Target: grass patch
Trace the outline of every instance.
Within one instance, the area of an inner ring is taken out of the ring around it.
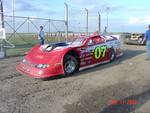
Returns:
[[[39,43],[39,39],[38,39],[37,35],[29,34],[28,35],[24,34],[18,34],[20,35],[16,35],[14,38],[14,36],[12,37],[8,36],[7,39],[8,41],[14,45],[15,45],[15,48],[8,48],[7,51],[7,56],[12,56],[23,55],[27,53],[32,47]],[[46,43],[58,42],[62,42],[65,41],[65,37],[58,37],[52,36],[54,37],[46,37],[45,40]]]

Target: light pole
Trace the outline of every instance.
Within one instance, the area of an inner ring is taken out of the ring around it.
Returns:
[[[78,22],[79,32],[80,35],[81,33],[81,32],[80,29],[81,31],[80,26],[80,22]]]
[[[63,3],[65,4],[65,35],[66,41],[67,43],[68,35],[68,4],[67,3]]]
[[[6,37],[3,39],[4,38],[0,39],[0,58],[3,58],[7,56],[6,52],[6,48],[4,46],[4,41]],[[5,30],[4,27],[5,29],[4,18],[3,5],[3,0],[0,0],[0,9],[1,13],[0,11],[1,19],[1,24],[2,26],[1,27]],[[3,32],[2,35],[4,35],[5,31],[2,31]]]
[[[99,12],[98,13],[98,32],[100,35],[101,31],[101,16]]]
[[[88,37],[88,10],[89,9],[85,8],[86,14],[86,34]]]
[[[109,24],[108,20],[109,22],[108,17],[110,9],[110,7],[107,7],[106,10],[107,22],[106,26],[108,31]]]
[[[13,18],[13,32],[15,38],[15,11],[14,0],[12,0],[12,6]]]
[[[1,16],[2,28],[6,27],[4,25],[4,18],[3,5],[3,0],[0,1],[1,2],[0,5]]]

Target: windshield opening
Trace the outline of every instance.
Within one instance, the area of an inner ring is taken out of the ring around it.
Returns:
[[[81,37],[79,38],[78,38],[71,43],[74,45],[82,45],[86,38],[82,37]]]

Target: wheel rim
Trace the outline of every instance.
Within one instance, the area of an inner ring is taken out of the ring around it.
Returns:
[[[72,60],[70,60],[66,62],[65,65],[65,70],[67,73],[71,73],[75,70],[76,66],[75,62]]]
[[[111,56],[110,60],[113,60],[115,57],[115,55],[113,51],[111,51]]]

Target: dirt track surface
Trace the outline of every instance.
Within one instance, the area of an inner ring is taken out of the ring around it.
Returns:
[[[61,78],[53,79],[48,81],[44,81],[37,79],[32,79],[24,75],[19,74],[15,69],[15,65],[16,66],[20,60],[20,58],[16,57],[0,60],[0,113],[150,113],[150,61],[146,61],[145,58],[146,55],[144,46],[136,46],[126,45],[124,48],[124,56],[118,59],[111,63],[102,65],[82,71],[70,77]],[[137,100],[137,103],[133,105],[130,105],[126,103],[122,104],[111,104],[112,100],[122,100],[126,102],[132,99]]]

